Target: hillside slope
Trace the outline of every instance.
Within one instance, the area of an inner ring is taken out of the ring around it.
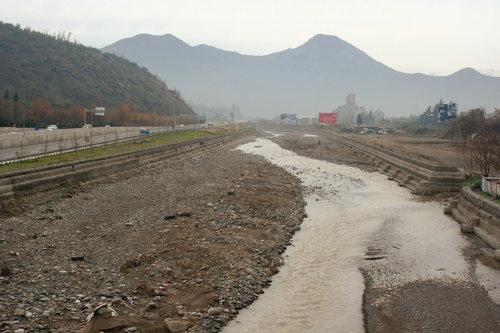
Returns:
[[[408,74],[396,71],[377,61],[362,51],[338,37],[325,35],[316,35],[299,47],[263,56],[250,56],[222,50],[206,45],[191,46],[171,35],[156,36],[142,34],[129,38],[123,39],[102,49],[127,58],[147,68],[153,73],[164,79],[169,85],[181,89],[186,99],[196,104],[219,105],[238,105],[245,115],[252,117],[273,117],[282,113],[294,113],[305,116],[313,116],[320,112],[330,111],[345,103],[346,94],[356,93],[357,104],[369,110],[381,109],[388,116],[418,114],[441,99],[455,101],[461,110],[477,107],[491,108],[500,106],[500,78],[485,76],[472,69],[465,69],[446,77],[438,77],[419,74]]]
[[[41,33],[0,22],[0,87],[2,95],[6,89],[13,95],[17,90],[20,102],[30,104],[33,98],[42,98],[55,106],[68,108],[74,105],[79,105],[87,107],[102,106],[109,108],[117,108],[123,103],[135,103],[139,112],[152,112],[163,115],[174,106],[177,114],[193,114],[192,110],[180,97],[180,93],[168,89],[165,83],[150,73],[146,68],[140,67],[126,59],[69,41],[69,36],[54,37]]]

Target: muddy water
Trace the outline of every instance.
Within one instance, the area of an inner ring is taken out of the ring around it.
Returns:
[[[304,185],[307,217],[302,224],[302,228],[293,239],[293,244],[285,253],[285,264],[273,280],[272,284],[258,300],[248,308],[243,310],[222,332],[363,332],[362,299],[364,286],[359,267],[366,263],[367,249],[374,246],[380,256],[386,256],[389,250],[400,251],[391,255],[395,266],[402,267],[394,274],[387,274],[388,280],[380,283],[394,284],[420,278],[463,278],[468,274],[466,265],[459,252],[465,244],[457,232],[458,225],[442,214],[442,207],[434,203],[417,202],[409,192],[380,174],[364,172],[358,169],[302,157],[281,148],[267,139],[260,139],[238,148],[245,152],[259,155],[297,175]],[[441,259],[441,248],[448,249]],[[430,254],[435,250],[440,256]],[[426,243],[430,236],[431,244]]]

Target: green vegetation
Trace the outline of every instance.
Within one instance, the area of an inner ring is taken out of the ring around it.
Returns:
[[[170,132],[138,139],[132,141],[92,148],[51,156],[44,157],[5,165],[0,165],[0,173],[4,173],[31,168],[35,168],[81,160],[125,153],[141,150],[158,146],[177,143],[201,138],[205,138],[227,134],[230,130],[223,128],[216,128],[208,130],[200,130],[176,132]]]
[[[116,125],[128,125],[135,120],[135,125],[159,122],[167,123],[171,110],[175,110],[176,116],[195,117],[192,109],[182,100],[179,92],[167,88],[166,84],[143,68],[123,58],[92,48],[87,47],[70,40],[71,34],[60,33],[56,36],[52,36],[13,25],[0,22],[0,92],[3,97],[0,101],[0,126],[6,126],[13,123],[20,124],[24,122],[28,125],[53,123],[65,127],[76,126],[75,121],[80,127],[83,120],[84,107],[104,106],[112,117],[107,120]]]

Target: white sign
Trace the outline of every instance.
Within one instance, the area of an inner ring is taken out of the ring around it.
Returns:
[[[104,116],[105,114],[105,107],[96,107],[95,110],[95,115],[98,116]]]

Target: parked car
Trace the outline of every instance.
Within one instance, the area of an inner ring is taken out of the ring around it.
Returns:
[[[111,125],[108,124],[108,125],[103,126],[106,128],[111,128]]]
[[[56,130],[59,128],[55,125],[49,125],[47,128],[47,130]]]
[[[90,124],[85,124],[85,126],[84,124],[82,128],[92,128],[92,125]]]

